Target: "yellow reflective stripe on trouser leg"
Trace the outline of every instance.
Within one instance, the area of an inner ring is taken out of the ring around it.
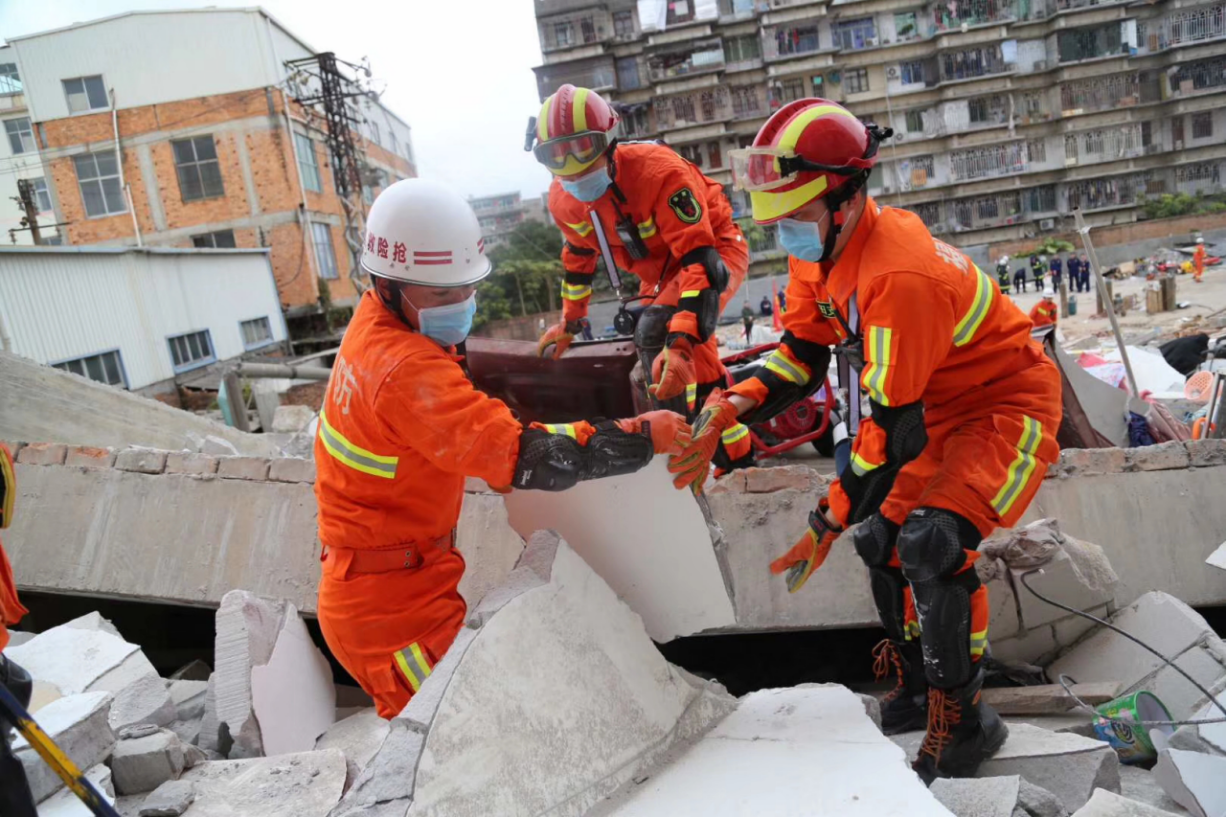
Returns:
[[[432,667],[429,661],[417,643],[413,643],[408,647],[395,653],[394,657],[397,665],[408,681],[415,694],[420,690],[421,685],[432,672]]]
[[[1017,444],[1018,455],[1009,466],[1006,480],[992,501],[992,506],[1002,518],[1013,505],[1036,468],[1035,454],[1042,438],[1042,425],[1034,419],[1025,415],[1021,438]]]
[[[738,422],[722,432],[721,439],[725,446],[731,445],[749,436],[749,430],[747,426]]]
[[[379,455],[351,443],[329,423],[324,412],[320,411],[319,436],[329,454],[343,464],[358,471],[382,478],[394,479],[398,464],[398,457]]]
[[[554,434],[560,434],[565,435],[577,440],[577,435],[575,430],[573,424],[542,424],[547,432]]]
[[[588,285],[576,284],[570,284],[563,282],[561,290],[561,294],[564,299],[573,301],[582,299],[588,297],[592,294],[592,287]]]
[[[873,401],[883,406],[891,405],[885,390],[889,367],[893,362],[891,353],[892,333],[891,328],[870,326],[868,336],[868,361],[863,376],[863,383]]]
[[[918,620],[914,621],[905,622],[905,633],[904,631],[905,641],[918,640],[921,636],[921,626]]]
[[[972,659],[981,658],[985,651],[987,643],[987,630],[971,633],[970,638],[970,652]]]

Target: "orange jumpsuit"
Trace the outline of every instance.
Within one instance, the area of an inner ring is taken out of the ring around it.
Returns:
[[[1195,271],[1194,276],[1195,281],[1200,282],[1203,277],[1205,267],[1206,251],[1203,244],[1198,244],[1193,254],[1193,262]]]
[[[1057,322],[1057,308],[1054,302],[1046,299],[1042,299],[1033,307],[1029,315],[1034,327],[1039,328],[1046,326],[1053,325]]]
[[[636,275],[641,281],[640,294],[653,296],[641,304],[679,307],[669,323],[669,331],[699,336],[696,315],[687,309],[689,300],[711,286],[704,267],[696,262],[683,266],[679,259],[702,247],[715,247],[731,275],[719,302],[721,312],[739,287],[749,269],[748,249],[721,186],[666,146],[650,143],[619,144],[614,152],[615,183],[627,200],[621,203],[612,188],[594,203],[585,203],[567,194],[556,177],[549,190],[549,208],[565,239],[562,260],[566,272],[562,288],[564,320],[575,321],[586,316],[600,249],[589,213],[597,212],[618,267]],[[698,385],[722,382],[724,374],[714,334],[704,343],[694,345],[694,361]],[[630,257],[616,229],[622,216],[631,220],[650,254],[639,261]]]
[[[9,641],[8,626],[17,624],[28,611],[19,601],[11,566],[0,542],[0,652],[6,647]],[[16,488],[11,452],[4,444],[0,442],[0,530],[10,525]]]
[[[1029,504],[1059,450],[1055,438],[1061,416],[1061,389],[1058,371],[1030,335],[1030,321],[987,275],[958,250],[932,237],[918,217],[901,209],[879,208],[870,197],[853,236],[834,265],[790,259],[785,328],[802,343],[833,345],[847,342],[855,304],[864,362],[859,383],[876,405],[895,408],[922,401],[927,443],[918,457],[903,465],[880,508],[854,506],[843,481],[866,477],[889,462],[886,433],[871,418],[861,421],[848,470],[829,490],[830,508],[842,524],[862,521],[876,511],[898,526],[918,507],[942,508],[967,518],[984,537],[997,526],[1013,527]],[[980,587],[971,598],[971,657],[978,660],[986,643],[988,611],[986,587]],[[795,382],[815,375],[785,343],[768,362]],[[761,403],[768,389],[755,377],[731,389]],[[906,593],[906,631],[909,638],[919,632],[910,590]],[[970,550],[961,571],[971,570],[978,553]],[[895,547],[888,566],[900,567]]]
[[[511,485],[522,428],[502,402],[476,391],[452,354],[428,338],[409,329],[367,291],[347,328],[326,393],[315,448],[317,502],[323,566],[317,616],[330,649],[376,703],[379,715],[388,719],[398,714],[448,648],[463,624],[467,607],[457,588],[466,564],[452,537],[460,514],[465,476],[480,477],[495,486]]]

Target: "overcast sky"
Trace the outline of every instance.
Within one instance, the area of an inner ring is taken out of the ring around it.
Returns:
[[[540,108],[532,68],[541,61],[532,0],[264,0],[258,3],[217,0],[0,0],[0,38],[14,37],[137,9],[197,8],[209,5],[247,7],[261,5],[314,49],[331,50],[353,63],[368,56],[375,79],[387,82],[383,102],[411,125],[419,175],[449,182],[466,196],[515,191],[534,196],[547,189],[550,174],[522,150],[526,119]]]

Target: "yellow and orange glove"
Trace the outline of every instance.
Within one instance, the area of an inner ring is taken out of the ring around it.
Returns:
[[[651,437],[655,454],[678,455],[691,441],[691,428],[682,416],[674,412],[665,410],[654,410],[635,417],[616,421],[616,425],[625,433],[643,433],[645,424]]]
[[[711,461],[721,440],[723,432],[737,423],[737,409],[720,389],[715,389],[708,398],[692,427],[690,443],[679,453],[670,458],[668,468],[670,472],[677,475],[673,482],[678,490],[689,486],[695,494],[700,494],[708,474]]]
[[[653,362],[652,369],[652,384],[649,388],[649,393],[658,400],[667,400],[687,393],[687,387],[696,383],[696,370],[693,360],[693,348],[691,342],[685,337],[679,337],[663,349]]]
[[[809,516],[809,526],[800,540],[788,553],[772,562],[770,566],[771,572],[775,575],[786,572],[786,582],[789,593],[794,593],[802,587],[814,571],[821,567],[827,557],[834,542],[844,530],[842,526],[831,520],[829,501],[822,497],[817,508]]]
[[[581,329],[578,322],[571,322],[563,321],[548,328],[538,343],[538,357],[545,357],[547,348],[551,345],[555,347],[549,356],[555,360],[559,359],[569,347]]]

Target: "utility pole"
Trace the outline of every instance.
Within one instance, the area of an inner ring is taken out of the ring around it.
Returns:
[[[32,240],[35,245],[41,245],[41,235],[38,220],[38,208],[31,182],[25,179],[19,179],[17,182],[18,196],[16,200],[24,211],[25,215],[21,224],[31,232]]]

